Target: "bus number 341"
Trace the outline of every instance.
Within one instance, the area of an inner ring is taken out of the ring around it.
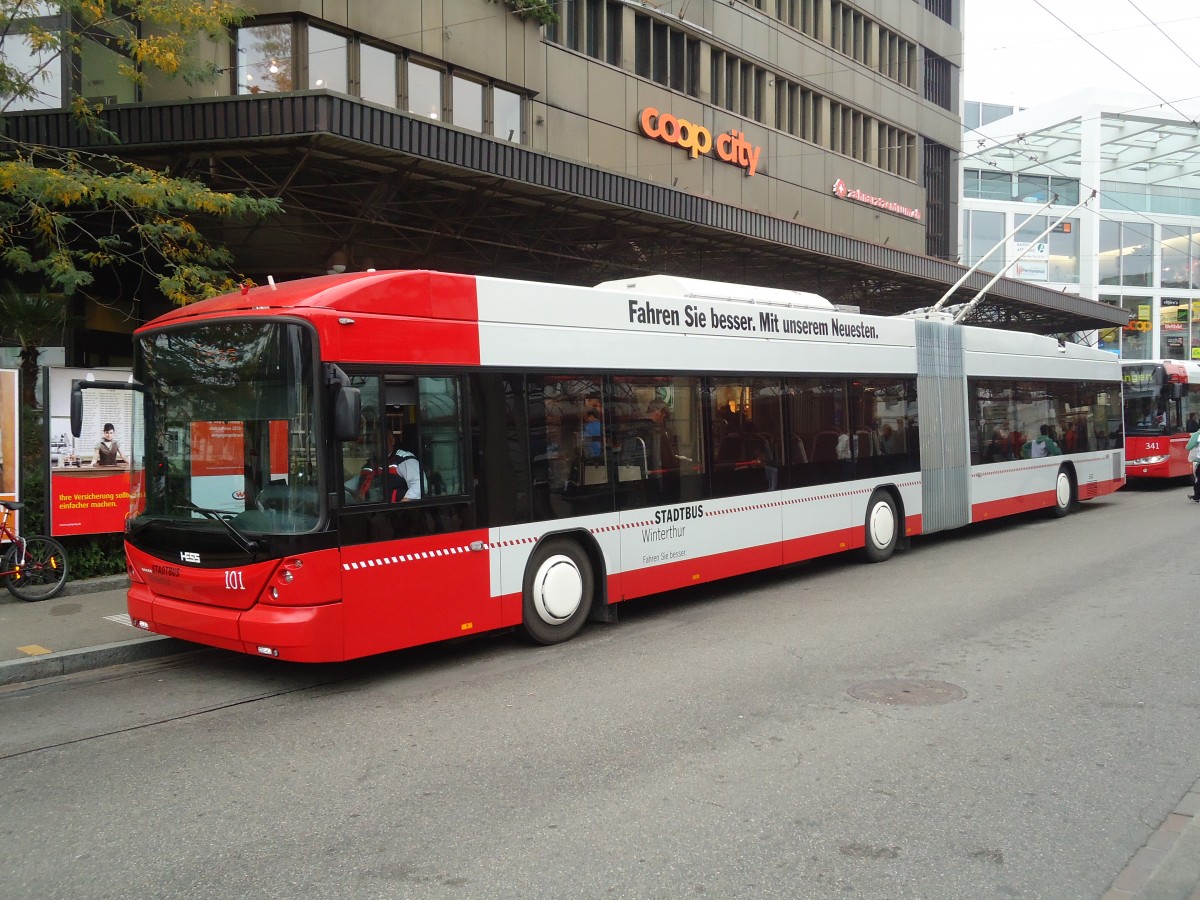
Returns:
[[[243,579],[243,572],[240,570],[225,570],[225,586],[227,590],[246,590]]]

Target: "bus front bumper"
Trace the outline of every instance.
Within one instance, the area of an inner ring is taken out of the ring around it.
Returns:
[[[245,611],[201,604],[159,596],[143,584],[135,583],[129,588],[128,607],[132,624],[144,630],[197,643],[252,655],[302,662],[335,662],[344,660],[344,640],[343,606],[340,602],[311,606],[273,606],[259,602]]]

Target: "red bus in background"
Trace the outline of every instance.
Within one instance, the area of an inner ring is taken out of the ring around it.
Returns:
[[[815,295],[662,276],[639,277],[589,288],[422,271],[380,271],[326,276],[253,288],[175,310],[137,330],[132,384],[75,382],[72,427],[86,389],[136,389],[143,403],[134,454],[145,484],[126,523],[130,618],[138,628],[236,651],[295,661],[338,661],[510,627],[543,645],[570,639],[590,619],[612,621],[620,601],[848,550],[882,562],[913,536],[1042,508],[1062,517],[1078,502],[1111,493],[1125,484],[1121,450],[1108,436],[1122,409],[1120,361],[1110,353],[1031,334],[957,325],[946,315],[867,316],[841,310]]]
[[[1122,374],[1124,385],[1124,436],[1126,476],[1130,478],[1178,478],[1192,475],[1193,465],[1187,461],[1186,444],[1191,433],[1200,427],[1200,362],[1173,360],[1155,361],[1122,361]]]

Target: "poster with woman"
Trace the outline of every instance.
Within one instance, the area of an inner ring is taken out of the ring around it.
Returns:
[[[118,532],[123,531],[125,517],[130,508],[131,471],[134,466],[133,429],[133,394],[126,392],[93,390],[83,392],[83,425],[79,438],[72,435],[70,425],[70,400],[72,381],[77,380],[123,381],[130,377],[127,369],[88,369],[51,367],[44,370],[47,417],[48,511],[49,533],[53,536]]]

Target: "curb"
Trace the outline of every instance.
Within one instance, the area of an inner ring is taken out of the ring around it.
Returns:
[[[105,591],[116,590],[127,591],[130,583],[128,575],[112,575],[68,581],[63,587],[62,591],[52,599],[57,600],[64,597],[83,595]],[[11,603],[18,604],[24,602],[0,588],[0,604]],[[52,602],[50,601],[34,601],[38,602]]]
[[[111,590],[127,590],[130,584],[129,576],[123,574],[67,581],[58,597],[92,593]]]
[[[184,640],[162,636],[153,636],[73,650],[59,651],[33,657],[0,662],[0,686],[4,686],[70,674],[125,663],[158,658],[169,655],[208,649]]]

